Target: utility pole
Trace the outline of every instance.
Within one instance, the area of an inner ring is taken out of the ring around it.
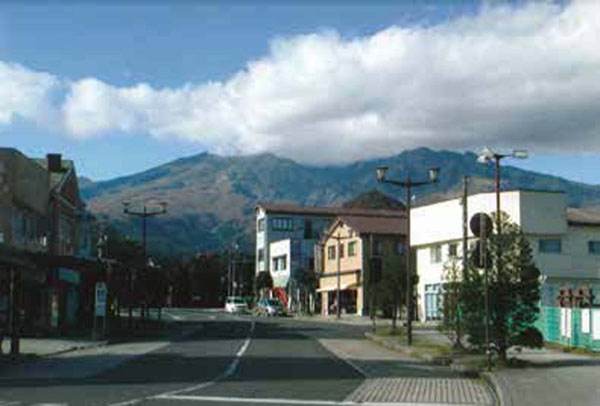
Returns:
[[[10,274],[10,288],[9,294],[10,306],[9,321],[11,340],[10,353],[13,355],[18,355],[20,351],[20,309],[19,286],[15,269],[11,267]]]
[[[167,202],[161,202],[157,203],[162,207],[158,210],[149,210],[145,203],[141,211],[135,211],[130,209],[130,202],[123,202],[124,210],[124,214],[142,218],[142,238],[143,260],[143,269],[145,270],[148,264],[147,251],[147,218],[165,214],[167,213]],[[141,318],[144,319],[146,315],[146,308],[145,304],[146,296],[145,291],[143,295],[144,301],[140,310],[141,314]]]
[[[461,282],[464,282],[466,277],[468,266],[468,224],[468,185],[470,178],[466,175],[462,177],[463,193],[461,202],[462,208],[462,263]],[[457,309],[456,310],[457,344],[461,346],[461,332],[462,334],[460,315],[460,302],[458,299],[456,302]],[[460,285],[457,289],[461,289]]]

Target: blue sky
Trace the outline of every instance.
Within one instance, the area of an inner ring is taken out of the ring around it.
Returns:
[[[387,155],[418,146],[474,151],[488,144],[498,148],[527,147],[533,157],[516,165],[597,185],[600,147],[593,94],[581,81],[594,81],[600,58],[582,48],[581,56],[574,52],[548,70],[545,47],[535,47],[540,57],[529,57],[528,49],[547,40],[549,51],[558,50],[572,36],[563,20],[575,21],[598,10],[580,10],[569,3],[532,6],[521,3],[458,1],[398,2],[300,2],[194,2],[181,0],[168,7],[157,2],[97,3],[54,2],[8,3],[0,8],[0,78],[15,85],[0,95],[0,142],[36,157],[55,150],[76,161],[79,173],[97,180],[133,173],[174,159],[207,150],[227,155],[269,151],[311,164],[339,163]],[[565,99],[562,84],[567,71],[579,98]],[[510,94],[516,83],[526,88],[526,93]],[[576,31],[592,42],[596,32]],[[507,67],[490,72],[503,62]]]

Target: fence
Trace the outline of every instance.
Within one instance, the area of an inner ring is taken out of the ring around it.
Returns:
[[[540,315],[536,324],[537,328],[541,331],[546,341],[559,343],[571,347],[583,348],[600,351],[600,308],[571,308],[542,306],[540,310]]]

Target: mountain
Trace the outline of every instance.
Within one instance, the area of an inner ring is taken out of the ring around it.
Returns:
[[[424,147],[386,158],[361,161],[342,166],[308,166],[272,154],[226,157],[205,153],[177,160],[134,175],[98,182],[81,182],[82,195],[90,208],[100,220],[110,222],[131,238],[141,238],[141,219],[123,214],[122,202],[129,201],[132,209],[141,208],[144,200],[155,207],[158,201],[169,201],[168,214],[148,219],[148,251],[164,255],[183,254],[220,249],[236,238],[248,252],[253,252],[253,208],[258,201],[273,201],[312,205],[339,205],[375,188],[389,196],[403,200],[405,191],[396,187],[378,184],[375,177],[375,168],[382,165],[389,166],[389,178],[399,178],[409,170],[413,179],[425,178],[429,167],[440,167],[439,184],[413,188],[413,204],[417,205],[460,195],[462,175],[471,175],[470,192],[493,190],[493,168],[476,162],[477,155],[470,152],[433,151]],[[561,178],[506,166],[502,166],[502,187],[567,191],[570,206],[600,205],[600,187],[574,182]],[[378,198],[371,194],[371,200]]]
[[[376,189],[374,189],[361,194],[342,204],[342,207],[349,208],[381,209],[401,210],[405,210],[405,205],[401,202],[383,193]]]

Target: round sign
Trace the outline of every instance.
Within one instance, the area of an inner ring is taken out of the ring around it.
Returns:
[[[492,219],[486,213],[480,212],[477,213],[471,218],[469,223],[470,229],[475,236],[480,236],[482,231],[485,231],[486,236],[492,234],[493,224]]]

